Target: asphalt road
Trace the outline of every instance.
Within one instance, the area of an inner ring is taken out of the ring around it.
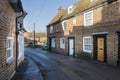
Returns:
[[[107,66],[103,64],[95,63],[88,61],[77,59],[67,56],[57,54],[45,51],[39,49],[35,49],[25,48],[25,56],[32,60],[39,69],[42,74],[43,78],[46,80],[120,80],[120,69],[113,67]],[[33,66],[35,65],[30,65]]]

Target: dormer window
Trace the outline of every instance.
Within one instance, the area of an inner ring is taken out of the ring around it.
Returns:
[[[74,9],[72,4],[68,9],[68,14],[72,13]]]

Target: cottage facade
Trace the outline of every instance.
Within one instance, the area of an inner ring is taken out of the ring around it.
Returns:
[[[0,80],[10,80],[15,73],[16,69],[15,71],[16,65],[16,33],[15,35],[16,31],[16,14],[17,12],[21,12],[22,10],[22,5],[20,0],[0,0]]]
[[[83,57],[88,58],[102,62],[103,62],[114,65],[119,65],[120,59],[120,49],[119,51],[120,43],[120,38],[119,34],[120,28],[120,0],[80,0],[80,1],[74,4],[66,9],[59,8],[58,11],[58,12],[55,17],[51,20],[47,27],[48,47],[49,50],[52,51],[72,56],[83,58]]]

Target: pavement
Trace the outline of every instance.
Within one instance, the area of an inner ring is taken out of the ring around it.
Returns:
[[[39,76],[40,76],[44,79],[42,80],[120,80],[120,69],[115,67],[108,66],[104,64],[100,64],[95,62],[88,61],[80,59],[77,59],[69,56],[61,55],[56,53],[52,53],[47,51],[44,51],[39,49],[35,49],[25,48],[25,57],[26,55],[25,61],[28,62],[28,66],[27,68],[23,68],[25,69],[25,73],[23,74],[22,72],[22,79],[18,79],[19,80],[41,80]],[[17,79],[13,79],[16,80],[18,80]]]
[[[12,80],[43,80],[42,74],[41,73],[38,67],[35,63],[30,57],[26,56],[25,55],[25,60],[21,63],[16,74],[15,75]]]

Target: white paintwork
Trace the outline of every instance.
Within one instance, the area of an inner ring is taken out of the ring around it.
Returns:
[[[18,35],[18,60],[23,61],[24,59],[24,37],[22,33]]]
[[[94,35],[106,34],[108,34],[108,32],[99,32],[95,33],[91,33]]]
[[[69,39],[69,55],[72,56],[73,56],[74,50],[74,43],[73,39]]]
[[[86,52],[91,53],[92,51],[92,40],[90,36],[85,36],[87,37],[83,37],[83,51]],[[87,45],[91,46],[91,50],[87,50],[85,49],[85,45]],[[89,44],[85,44],[85,39],[90,39],[90,43]]]
[[[69,8],[68,6],[68,14],[72,13],[74,9],[72,4]]]
[[[89,26],[93,25],[93,10],[90,11],[85,13],[84,14],[84,26],[87,27],[85,26]],[[88,15],[88,14],[92,16],[88,16],[91,18],[91,22],[87,24],[86,19],[86,15]]]

